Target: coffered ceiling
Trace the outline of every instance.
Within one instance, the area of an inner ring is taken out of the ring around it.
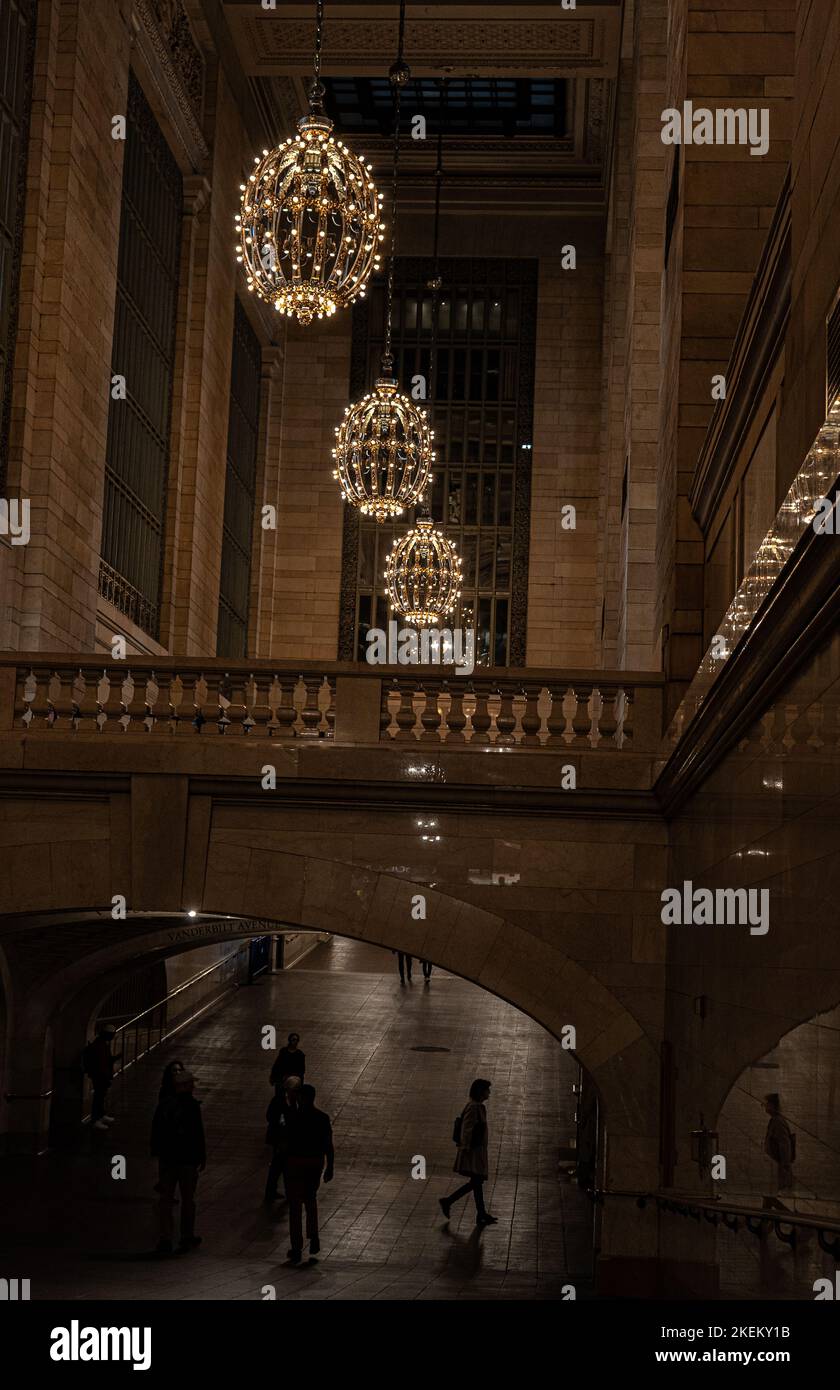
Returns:
[[[450,211],[514,209],[523,212],[599,213],[605,208],[622,20],[622,0],[598,0],[565,10],[561,3],[512,3],[508,0],[467,0],[460,3],[413,3],[407,3],[405,54],[415,80],[403,93],[406,127],[414,111],[427,113],[427,140],[404,140],[402,192],[406,204],[425,205],[431,197],[437,129],[428,99],[430,81],[447,78],[453,95],[467,91],[483,102],[493,79],[502,79],[502,107],[515,81],[517,114],[536,108],[534,80],[552,80],[559,110],[554,121],[493,123],[490,118],[469,120],[454,116],[445,127],[446,206]],[[252,0],[220,0],[219,7],[265,128],[275,136],[288,131],[306,108],[306,87],[312,73],[315,0],[278,0],[275,9],[264,9]],[[355,79],[362,110],[370,115],[381,102],[380,85],[396,55],[399,7],[397,0],[326,0],[322,72],[346,92],[348,79]],[[364,135],[364,153],[379,171],[390,164],[390,140],[382,129],[381,113]],[[337,125],[349,135],[360,123],[344,103],[331,101]]]

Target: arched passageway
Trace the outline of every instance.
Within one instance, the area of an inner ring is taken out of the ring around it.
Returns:
[[[199,1188],[205,1247],[190,1269],[192,1297],[259,1297],[263,1287],[275,1287],[277,1297],[391,1296],[557,1297],[570,1277],[585,1291],[591,1286],[592,1210],[575,1184],[558,1178],[558,1150],[574,1131],[576,1062],[540,1025],[490,993],[437,967],[427,985],[417,965],[411,984],[401,985],[391,953],[353,940],[337,941],[308,955],[294,970],[258,978],[128,1072],[112,1093],[117,1124],[104,1136],[89,1132],[74,1156],[51,1154],[23,1185],[17,1168],[19,1223],[8,1215],[6,1245],[18,1251],[28,1235],[30,1262],[48,1293],[94,1296],[107,1284],[126,1298],[172,1296],[171,1273],[137,1257],[152,1241],[154,1168],[147,1155],[149,1121],[162,1065],[177,1055],[197,1074],[208,1139],[208,1166]],[[267,1157],[263,1139],[271,1051],[263,1048],[264,1028],[271,1026],[282,1039],[291,1027],[299,1029],[319,1103],[333,1116],[337,1154],[335,1183],[322,1196],[322,1262],[300,1274],[284,1264],[288,1240],[283,1207],[268,1211],[261,1203]],[[464,1203],[445,1227],[436,1200],[452,1187],[452,1122],[476,1073],[492,1079],[490,1200],[501,1221],[478,1239],[472,1210]],[[71,1003],[74,1013],[94,997],[86,986]],[[115,1155],[125,1158],[125,1178],[112,1177]]]

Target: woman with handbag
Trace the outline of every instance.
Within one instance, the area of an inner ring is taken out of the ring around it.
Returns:
[[[488,1131],[485,1103],[489,1096],[492,1083],[482,1078],[477,1078],[470,1087],[468,1103],[455,1122],[453,1138],[458,1146],[453,1170],[469,1180],[448,1197],[438,1199],[445,1218],[449,1221],[451,1205],[472,1191],[476,1207],[476,1225],[483,1226],[496,1223],[498,1219],[487,1212],[484,1202],[483,1185],[489,1174],[488,1155]]]

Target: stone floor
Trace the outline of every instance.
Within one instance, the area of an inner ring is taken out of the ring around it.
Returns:
[[[373,946],[337,939],[309,953],[297,967],[244,988],[114,1085],[110,1109],[118,1121],[106,1136],[86,1130],[79,1153],[5,1162],[1,1182],[7,1272],[31,1279],[32,1298],[261,1299],[357,1299],[555,1299],[568,1281],[585,1298],[591,1282],[592,1209],[574,1184],[558,1174],[558,1151],[572,1140],[576,1064],[537,1024],[483,990],[437,969],[427,986],[416,962],[411,985],[400,986],[394,956]],[[284,1202],[269,1211],[261,1203],[268,1153],[263,1141],[271,1053],[261,1049],[261,1029],[273,1023],[281,1040],[293,1028],[300,1032],[318,1104],[334,1118],[337,1176],[320,1194],[322,1252],[317,1260],[296,1269],[286,1263],[288,1236]],[[148,1255],[155,1241],[154,1165],[147,1155],[148,1131],[162,1066],[177,1056],[195,1072],[208,1142],[208,1164],[199,1184],[200,1251],[163,1262]],[[492,1171],[486,1197],[500,1224],[477,1232],[473,1208],[463,1201],[445,1226],[437,1202],[454,1185],[452,1123],[476,1074],[494,1082],[488,1112]],[[126,1158],[125,1180],[110,1176],[114,1156]],[[412,1160],[425,1157],[426,1180],[411,1178]]]

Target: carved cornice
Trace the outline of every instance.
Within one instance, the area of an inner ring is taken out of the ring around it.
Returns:
[[[415,75],[468,72],[472,75],[558,76],[587,69],[609,76],[616,74],[620,7],[606,5],[596,17],[560,11],[559,6],[544,15],[514,13],[512,7],[503,15],[486,9],[473,19],[459,6],[438,6],[435,15],[407,16],[405,48]],[[277,13],[228,3],[225,14],[235,34],[244,66],[249,73],[310,73],[312,61],[312,20],[302,7],[279,22]],[[349,73],[356,76],[385,71],[394,49],[394,17],[365,14],[352,15],[333,12],[326,26],[324,59],[330,74]]]
[[[738,463],[742,446],[762,397],[763,391],[783,344],[790,310],[791,276],[791,230],[790,175],[788,170],[725,375],[727,397],[716,406],[698,461],[689,499],[693,514],[704,533],[708,532]]]
[[[724,667],[656,782],[654,790],[666,814],[670,816],[699,788],[725,754],[742,738],[813,650],[835,630],[840,616],[840,548],[808,527],[757,617]]]
[[[134,34],[132,61],[143,81],[147,96],[177,147],[172,150],[181,166],[199,173],[208,166],[209,152],[201,127],[204,75],[204,60],[192,37],[187,17],[180,0],[134,0],[132,23]]]

